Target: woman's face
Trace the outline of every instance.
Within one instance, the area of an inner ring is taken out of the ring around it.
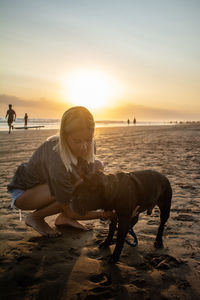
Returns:
[[[86,129],[78,131],[72,133],[67,136],[67,142],[70,149],[73,154],[78,158],[78,157],[85,158],[87,155],[89,151],[92,141],[93,141],[94,131],[93,129]]]

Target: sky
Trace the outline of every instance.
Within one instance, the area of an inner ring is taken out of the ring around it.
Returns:
[[[34,0],[0,0],[0,116],[4,116],[8,104],[12,103],[19,117],[23,116],[26,111],[30,117],[60,118],[65,110],[74,105],[84,105],[90,109],[96,120],[121,120],[135,117],[140,121],[200,120],[200,0],[194,0],[122,0]]]

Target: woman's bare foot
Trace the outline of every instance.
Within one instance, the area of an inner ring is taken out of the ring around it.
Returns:
[[[34,215],[34,214],[30,214],[26,217],[25,222],[25,224],[31,227],[43,236],[50,237],[57,237],[61,235],[61,232],[54,230],[47,224],[43,218]]]
[[[55,225],[58,226],[64,226],[66,225],[71,226],[75,228],[81,229],[87,231],[88,229],[88,228],[84,226],[75,220],[73,219],[68,218],[62,213],[60,214],[59,214],[55,221]]]

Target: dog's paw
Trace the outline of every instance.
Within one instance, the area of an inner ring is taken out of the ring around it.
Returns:
[[[163,242],[161,241],[155,241],[154,243],[154,247],[158,249],[164,248],[163,247]]]
[[[105,241],[99,244],[99,248],[105,248],[109,247],[110,243],[107,241]]]

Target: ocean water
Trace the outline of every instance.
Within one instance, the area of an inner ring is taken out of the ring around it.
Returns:
[[[35,118],[31,119],[31,117],[28,121],[28,126],[45,126],[41,128],[41,130],[48,129],[59,129],[60,125],[60,120],[58,119],[37,119]],[[127,126],[127,121],[117,121],[108,120],[104,121],[95,121],[96,127],[105,127],[122,126]],[[136,125],[133,125],[133,123],[130,123],[129,127],[130,126],[139,126],[137,125],[143,126],[162,125],[167,125],[174,124],[176,123],[166,122],[137,122]],[[0,131],[7,131],[8,127],[6,119],[2,117],[0,117]],[[13,123],[14,129],[14,130],[18,130],[17,128],[15,129],[15,127],[24,127],[24,119],[22,118],[17,118],[15,122]],[[29,130],[33,130],[30,127]]]
[[[60,120],[58,119],[41,119],[32,118],[28,119],[28,126],[32,127],[33,126],[45,126],[40,129],[58,129],[60,125]],[[8,130],[8,126],[7,121],[5,118],[0,118],[0,131],[3,131]],[[14,130],[15,128],[16,127],[24,127],[24,118],[17,118],[15,122],[13,122]],[[31,129],[32,128],[28,129],[31,130]]]

